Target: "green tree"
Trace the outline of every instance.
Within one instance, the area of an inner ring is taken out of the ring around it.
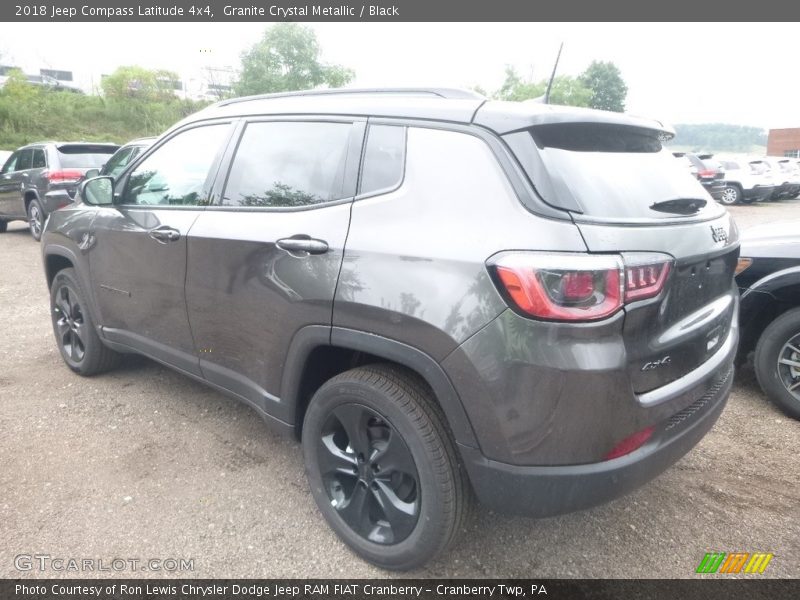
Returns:
[[[330,65],[320,61],[321,50],[315,34],[311,28],[292,23],[280,23],[266,29],[262,39],[242,54],[242,65],[240,78],[235,87],[236,94],[245,95],[310,89],[322,86],[333,87],[341,87],[353,79],[354,75],[353,71],[340,65]]]
[[[579,79],[591,92],[588,106],[592,108],[617,112],[625,112],[625,101],[628,89],[617,66],[613,62],[593,61],[582,74]]]
[[[175,83],[181,80],[176,73],[166,70],[151,70],[135,66],[122,66],[118,68],[110,75],[103,78],[101,85],[105,96],[114,99],[120,99],[129,98],[152,102],[168,102],[176,99],[174,94]]]
[[[495,97],[502,100],[519,101],[543,97],[547,91],[548,80],[534,81],[530,79],[523,79],[512,66],[507,66],[505,79],[500,89],[496,92]],[[555,77],[551,88],[550,99],[551,104],[565,105],[583,107],[588,106],[592,91],[584,85],[579,79],[565,75]]]

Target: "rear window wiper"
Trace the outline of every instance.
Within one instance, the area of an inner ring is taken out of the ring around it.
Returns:
[[[689,198],[679,198],[657,202],[648,207],[652,210],[660,212],[687,215],[695,214],[705,207],[707,203],[705,199]]]

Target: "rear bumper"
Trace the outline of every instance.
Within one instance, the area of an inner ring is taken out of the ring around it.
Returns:
[[[643,446],[629,454],[613,460],[583,465],[553,466],[517,466],[486,459],[479,450],[461,446],[461,452],[476,495],[482,503],[498,511],[536,517],[546,517],[588,508],[608,501],[630,492],[656,477],[692,449],[713,426],[725,406],[733,381],[732,354],[717,372],[713,383],[703,382],[708,389],[698,400],[661,423],[653,437]]]

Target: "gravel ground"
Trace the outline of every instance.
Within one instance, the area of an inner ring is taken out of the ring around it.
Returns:
[[[126,559],[194,558],[194,577],[391,577],[351,555],[324,523],[306,487],[299,444],[270,433],[252,410],[150,361],[132,357],[116,372],[91,379],[78,378],[63,365],[52,337],[39,246],[20,224],[12,224],[8,233],[0,235],[0,296],[5,332],[0,357],[0,577],[17,577],[14,556],[39,553],[61,558]],[[622,499],[592,510],[545,520],[505,517],[481,508],[450,554],[412,576],[435,577],[690,577],[706,551],[762,551],[776,554],[764,576],[800,577],[800,460],[800,423],[787,418],[764,399],[749,368],[738,372],[733,394],[718,424],[699,446],[655,481]],[[800,217],[800,200],[733,208],[741,229],[769,221]],[[152,571],[124,572],[119,575],[152,576]],[[59,576],[59,572],[31,572],[32,576]]]

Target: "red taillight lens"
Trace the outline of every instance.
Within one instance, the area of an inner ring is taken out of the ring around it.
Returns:
[[[544,319],[572,321],[594,320],[610,316],[622,306],[622,287],[621,282],[622,262],[619,256],[605,255],[514,253],[505,253],[495,258],[492,264],[501,284],[514,304],[526,314]]]
[[[618,443],[609,453],[604,456],[605,460],[611,460],[629,454],[642,446],[651,438],[654,432],[654,427],[651,426],[632,435]]]
[[[587,321],[605,318],[615,313],[627,302],[653,297],[659,294],[667,277],[672,259],[668,255],[649,253],[634,253],[622,255],[598,255],[571,253],[506,252],[498,255],[490,261],[490,269],[494,270],[501,287],[516,308],[527,315],[543,319],[565,321]]]
[[[663,288],[666,279],[669,273],[672,259],[664,255],[644,253],[624,254],[625,266],[625,303],[650,298],[659,294]]]
[[[703,170],[699,170],[696,174],[700,177],[709,177],[713,178],[717,175],[717,171],[715,170],[710,169],[707,169]]]
[[[48,180],[52,183],[67,183],[80,181],[84,175],[82,171],[78,170],[68,170],[53,171],[48,173],[47,176]]]

